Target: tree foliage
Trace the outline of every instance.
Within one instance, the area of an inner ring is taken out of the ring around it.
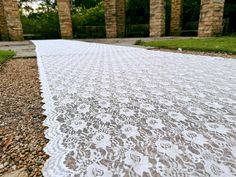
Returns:
[[[93,7],[94,7],[99,3],[103,1],[101,0],[73,0],[72,3],[74,7],[82,7],[86,9]]]
[[[75,11],[72,16],[73,22],[76,24],[74,25],[83,26],[101,26],[105,25],[105,20],[104,9],[103,2],[100,2],[94,7],[88,9],[84,8],[80,8]]]
[[[128,0],[126,6],[126,24],[144,24],[148,23],[149,19],[149,0]]]
[[[24,32],[24,34],[34,34],[35,36],[35,38],[48,39],[55,39],[60,37],[60,28],[59,24],[58,13],[55,11],[49,11],[51,12],[43,13],[33,13],[27,16],[22,15],[21,18],[22,23]]]
[[[72,15],[73,29],[75,37],[105,37],[105,22],[104,7],[103,2],[99,2],[96,6],[88,9],[84,8],[77,8],[77,9],[73,11]],[[94,26],[98,26],[96,31]],[[82,26],[86,26],[86,28],[82,28]],[[96,33],[98,34],[93,34]]]

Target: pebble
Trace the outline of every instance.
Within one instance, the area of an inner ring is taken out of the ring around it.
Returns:
[[[1,68],[0,81],[0,90],[1,96],[0,103],[1,107],[0,112],[1,123],[0,127],[4,127],[4,135],[0,141],[5,141],[7,136],[8,138],[11,134],[14,138],[10,146],[3,148],[3,154],[0,160],[0,176],[4,176],[9,175],[12,170],[22,169],[27,169],[27,173],[23,170],[23,174],[29,176],[42,176],[42,170],[44,163],[48,157],[44,152],[43,149],[47,143],[44,134],[46,127],[43,126],[43,122],[45,118],[42,114],[43,111],[42,106],[42,98],[40,97],[40,93],[38,75],[36,60],[34,59],[15,59],[5,63],[5,65]],[[1,129],[2,133],[3,129]]]
[[[9,163],[8,162],[4,162],[4,165],[2,166],[6,167]]]
[[[6,174],[4,175],[2,176],[5,177],[28,177],[28,174],[25,168],[23,168]]]
[[[16,165],[13,165],[11,168],[14,170],[16,170],[17,166],[16,168]]]

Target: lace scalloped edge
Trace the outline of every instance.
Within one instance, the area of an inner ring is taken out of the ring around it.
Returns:
[[[43,105],[42,107],[44,110],[43,115],[47,116],[46,117],[43,123],[44,127],[45,126],[49,128],[44,132],[45,136],[45,138],[49,140],[49,141],[44,149],[43,149],[45,153],[49,155],[49,158],[44,165],[42,172],[43,176],[48,177],[64,177],[69,175],[68,171],[62,167],[64,166],[62,161],[63,157],[66,153],[65,154],[65,149],[60,148],[58,145],[61,138],[59,131],[57,131],[58,127],[59,127],[57,122],[55,120],[55,115],[52,97],[46,75],[45,70],[40,53],[37,48],[37,42],[35,41],[31,41],[35,44],[36,48],[37,63],[38,67],[40,85],[40,89],[42,100]]]

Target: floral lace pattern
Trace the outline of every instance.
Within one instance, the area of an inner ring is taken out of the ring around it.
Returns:
[[[83,177],[98,177],[143,176],[147,177],[152,176],[205,177],[209,176],[220,177],[229,177],[236,176],[236,61],[222,58],[179,54],[175,53],[151,51],[143,49],[63,40],[33,41],[37,48],[37,55],[44,102],[45,114],[47,118],[44,123],[49,127],[45,134],[50,141],[45,150],[50,156],[43,170],[44,176]]]

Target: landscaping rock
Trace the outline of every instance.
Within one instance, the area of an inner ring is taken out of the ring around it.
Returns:
[[[23,169],[17,170],[16,171],[3,175],[3,177],[28,177],[28,174],[25,168],[21,168]]]
[[[44,132],[45,128],[42,123],[45,118],[42,114],[43,111],[42,106],[39,86],[38,71],[35,59],[18,59],[7,62],[1,67],[0,72],[0,117],[1,121],[0,126],[0,176],[8,177],[42,176],[41,170],[48,156],[42,151],[48,141],[44,137]]]

